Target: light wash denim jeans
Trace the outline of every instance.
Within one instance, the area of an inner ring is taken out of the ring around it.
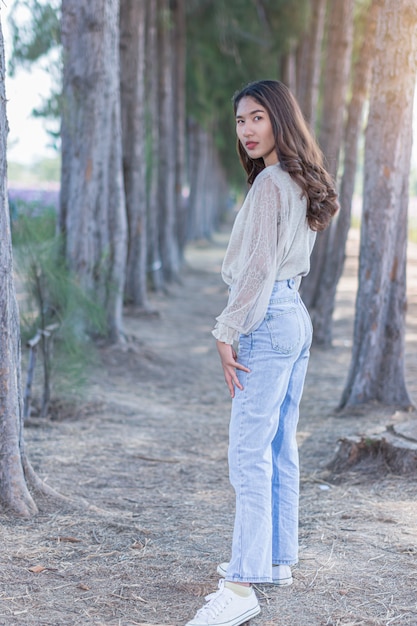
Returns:
[[[230,581],[255,582],[272,582],[272,564],[295,564],[298,560],[298,524],[299,466],[296,436],[300,402],[306,374],[312,337],[312,327],[309,315],[299,295],[295,280],[275,281],[266,315],[260,327],[250,335],[240,335],[238,361],[251,369],[250,374],[237,370],[244,391],[237,390],[232,405],[229,447],[229,464],[230,480],[236,494],[236,509],[231,558],[226,577]]]

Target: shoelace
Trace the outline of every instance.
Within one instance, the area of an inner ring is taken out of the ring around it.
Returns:
[[[197,615],[200,617],[215,618],[223,608],[228,604],[229,598],[221,597],[224,590],[224,586],[225,580],[221,578],[218,585],[218,590],[206,596],[205,599],[208,603],[198,610]]]

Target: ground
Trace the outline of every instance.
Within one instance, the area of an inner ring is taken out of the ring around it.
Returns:
[[[87,397],[78,408],[49,420],[30,419],[25,435],[28,454],[39,476],[61,493],[90,503],[90,508],[37,498],[41,513],[28,521],[0,515],[2,547],[0,577],[0,625],[67,626],[181,625],[191,618],[217,584],[216,565],[229,557],[235,497],[228,483],[227,436],[230,402],[210,330],[227,297],[218,273],[228,233],[221,233],[211,242],[190,246],[182,282],[171,287],[168,295],[151,297],[159,316],[145,316],[134,310],[126,311],[126,345],[101,349],[100,364],[91,376]],[[414,477],[401,477],[384,470],[352,470],[340,476],[331,475],[325,466],[333,459],[341,436],[369,433],[377,427],[410,417],[377,407],[342,416],[336,411],[349,365],[353,320],[358,232],[351,231],[346,269],[338,291],[333,348],[327,351],[313,349],[301,410],[299,441],[301,462],[300,561],[294,570],[294,585],[279,589],[265,584],[257,587],[262,611],[251,626],[417,626],[417,483]],[[417,245],[410,245],[408,301],[407,380],[411,396],[417,402]]]

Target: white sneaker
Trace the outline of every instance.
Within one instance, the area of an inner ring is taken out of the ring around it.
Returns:
[[[285,586],[293,584],[293,579],[291,570],[290,566],[286,565],[273,565],[272,570],[273,584],[279,586]],[[228,562],[224,562],[219,564],[217,568],[217,573],[221,576],[225,578],[229,564]]]
[[[250,596],[244,597],[237,594],[225,586],[225,580],[220,579],[217,591],[205,597],[207,604],[198,610],[194,618],[184,626],[239,626],[260,613],[260,609],[256,595],[252,588]]]

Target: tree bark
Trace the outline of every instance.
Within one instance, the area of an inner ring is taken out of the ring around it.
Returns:
[[[209,171],[211,175],[210,150],[210,135],[194,120],[189,123],[190,133],[189,137],[190,145],[190,162],[191,166],[190,179],[191,184],[190,193],[190,210],[188,231],[190,240],[205,239],[209,237],[210,233],[206,226],[207,222],[206,201],[206,179]],[[211,184],[213,187],[213,182],[211,179]]]
[[[159,217],[161,225],[160,236],[160,245],[163,275],[165,280],[170,282],[178,278],[179,272],[179,253],[177,235],[176,186],[176,168],[175,164],[176,154],[176,121],[174,117],[175,105],[174,99],[175,93],[174,86],[175,48],[173,42],[175,30],[174,17],[170,5],[170,0],[157,0],[160,8],[158,19],[158,38],[161,55],[159,82],[159,153],[159,192],[160,210]]]
[[[19,316],[14,284],[12,250],[9,210],[7,198],[7,172],[6,147],[8,128],[6,112],[4,42],[0,21],[0,502],[3,508],[19,516],[28,517],[37,512],[37,507],[27,487],[23,466],[25,455],[23,432],[23,402],[21,376],[21,357]]]
[[[117,341],[122,335],[122,311],[126,261],[127,230],[123,180],[120,108],[119,59],[119,0],[62,0],[62,38],[64,57],[62,118],[62,160],[60,226],[65,238],[65,252],[69,267],[78,277],[82,286],[91,293],[106,311],[110,340]]]
[[[303,36],[298,48],[296,56],[296,96],[305,117],[312,129],[315,129],[317,118],[317,108],[319,93],[321,61],[321,54],[324,30],[326,7],[326,0],[310,0],[310,18],[307,31]]]
[[[323,101],[320,123],[319,143],[327,161],[329,173],[336,179],[338,170],[339,157],[343,136],[343,124],[351,61],[351,56],[353,40],[353,14],[354,0],[332,0],[330,3],[326,55],[326,64],[324,76]]]
[[[148,126],[150,145],[148,182],[149,186],[148,213],[148,263],[150,270],[150,279],[153,289],[158,292],[162,291],[164,284],[160,246],[160,234],[159,171],[160,136],[159,127],[159,77],[161,60],[158,42],[158,25],[159,9],[157,0],[147,0],[147,45],[146,82],[148,97],[148,104],[147,113],[149,121]]]
[[[313,313],[315,344],[325,347],[331,347],[333,336],[333,315],[338,282],[342,274],[345,260],[345,250],[351,219],[351,209],[356,175],[358,144],[360,134],[362,130],[362,116],[364,103],[368,94],[374,49],[376,24],[379,7],[379,0],[374,0],[367,13],[362,44],[353,70],[352,93],[347,112],[347,121],[345,129],[344,164],[340,195],[340,203],[341,209],[332,226],[332,235],[326,251],[326,257],[319,282],[317,286],[317,293]]]
[[[417,6],[413,0],[400,0],[394,5],[388,0],[381,0],[376,33],[376,51],[371,84],[370,108],[365,147],[364,201],[361,234],[359,281],[354,330],[354,345],[348,378],[341,402],[341,408],[376,401],[389,406],[410,407],[411,401],[405,384],[404,367],[404,345],[406,301],[406,262],[408,189],[411,149],[412,109],[417,67]]]
[[[125,291],[127,300],[137,306],[148,309],[147,286],[147,237],[146,148],[145,50],[145,40],[146,0],[121,0],[120,9],[120,62],[121,108],[124,182],[128,225],[128,250]]]
[[[328,41],[326,49],[326,63],[324,75],[323,101],[320,122],[319,142],[327,163],[329,172],[336,181],[343,131],[343,123],[350,65],[353,36],[353,0],[331,0],[327,27],[328,31]],[[314,325],[314,310],[318,302],[318,290],[325,266],[329,261],[332,239],[332,226],[324,232],[318,234],[311,260],[311,271],[302,284],[302,295],[305,303],[312,315]],[[315,341],[321,343],[321,339],[315,331]]]
[[[19,313],[16,298],[13,275],[12,247],[9,210],[7,198],[7,175],[6,144],[8,129],[6,112],[4,46],[0,19],[0,278],[0,455],[0,504],[5,511],[21,517],[29,517],[37,513],[38,509],[30,492],[42,494],[59,502],[73,505],[74,501],[60,494],[40,479],[33,469],[25,452],[24,437],[24,419],[21,367],[21,351]]]
[[[189,199],[189,209],[187,217],[187,239],[192,241],[195,237],[196,213],[196,204],[198,199],[197,186],[198,166],[200,157],[199,146],[200,127],[197,121],[190,116],[187,121],[187,142],[188,164],[188,178],[190,182]]]
[[[187,236],[187,203],[183,193],[186,183],[186,19],[185,0],[175,0],[174,9],[175,37],[174,36],[175,57],[176,61],[174,70],[175,74],[174,86],[175,92],[174,100],[175,108],[174,113],[176,136],[175,142],[176,154],[175,163],[176,167],[175,174],[175,184],[177,224],[177,230],[176,235],[178,244],[180,259],[182,262]]]
[[[205,130],[194,120],[189,120],[188,128],[189,152],[189,164],[190,192],[189,203],[191,208],[188,218],[188,236],[189,240],[209,239],[219,225],[222,215],[226,213],[229,194],[225,175],[213,140],[214,130]]]
[[[415,476],[417,469],[417,444],[415,440],[407,440],[400,435],[398,437],[394,429],[388,429],[384,432],[376,435],[360,436],[353,436],[341,439],[336,455],[327,467],[333,474],[334,478],[351,471],[370,472],[377,472],[379,477],[388,474]]]
[[[294,42],[291,42],[289,49],[282,55],[280,59],[281,79],[284,84],[289,88],[292,93],[296,94],[297,80],[297,75],[296,54]]]

